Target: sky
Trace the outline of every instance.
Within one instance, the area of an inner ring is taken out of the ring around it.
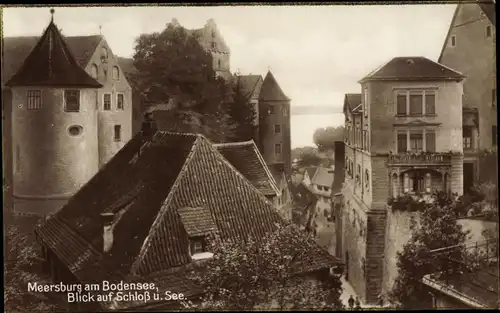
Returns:
[[[316,6],[271,6],[159,7],[55,7],[54,21],[66,36],[89,35],[99,34],[100,29],[115,55],[132,58],[134,51],[134,41],[140,34],[160,31],[175,17],[185,28],[202,28],[208,19],[213,18],[231,51],[231,72],[265,75],[270,68],[285,93],[292,99],[292,105],[309,106],[342,106],[345,93],[360,93],[360,86],[357,81],[380,65],[397,56],[423,56],[436,61],[438,57],[451,21],[456,4],[448,5],[342,5]],[[50,7],[37,8],[3,8],[3,36],[40,36],[50,20]]]

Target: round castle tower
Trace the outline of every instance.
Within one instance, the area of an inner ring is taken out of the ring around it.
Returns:
[[[97,97],[97,91],[102,85],[92,78],[78,65],[55,24],[53,18],[40,39],[16,74],[6,84],[12,91],[12,122],[13,182],[14,212],[19,213],[28,213],[42,215],[53,213],[66,203],[69,198],[98,171]]]
[[[277,82],[272,73],[269,70],[263,82],[259,96],[259,118],[260,148],[268,166],[272,167],[285,172],[288,177],[291,173],[291,132],[290,128],[291,124],[290,113],[290,100],[284,93]]]

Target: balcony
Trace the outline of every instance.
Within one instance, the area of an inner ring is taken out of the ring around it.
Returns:
[[[433,153],[423,152],[421,153],[414,153],[394,154],[390,154],[387,161],[388,165],[393,166],[405,166],[426,165],[424,166],[433,165],[451,165],[452,153]]]

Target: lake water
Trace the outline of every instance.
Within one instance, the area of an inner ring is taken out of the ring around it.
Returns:
[[[313,134],[317,128],[332,127],[336,127],[344,125],[345,118],[343,113],[337,113],[333,114],[326,114],[296,115],[292,114],[291,119],[291,143],[292,149],[294,148],[308,146],[315,146],[313,140]]]

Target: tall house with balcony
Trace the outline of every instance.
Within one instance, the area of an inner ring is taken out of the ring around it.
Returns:
[[[488,3],[464,3],[458,4],[456,9],[438,61],[439,63],[462,72],[468,78],[464,81],[463,112],[464,169],[464,190],[469,190],[478,179],[478,152],[495,147],[497,142],[496,51],[496,31],[495,6],[494,2]]]
[[[345,179],[342,191],[344,197],[343,204],[343,256],[346,266],[346,278],[365,302],[374,303],[382,291],[382,280],[388,270],[383,257],[386,237],[388,198],[408,193],[423,194],[438,190],[463,194],[462,95],[463,75],[449,68],[422,57],[396,57],[360,80],[362,94],[346,95],[344,107],[346,133],[345,144]]]

